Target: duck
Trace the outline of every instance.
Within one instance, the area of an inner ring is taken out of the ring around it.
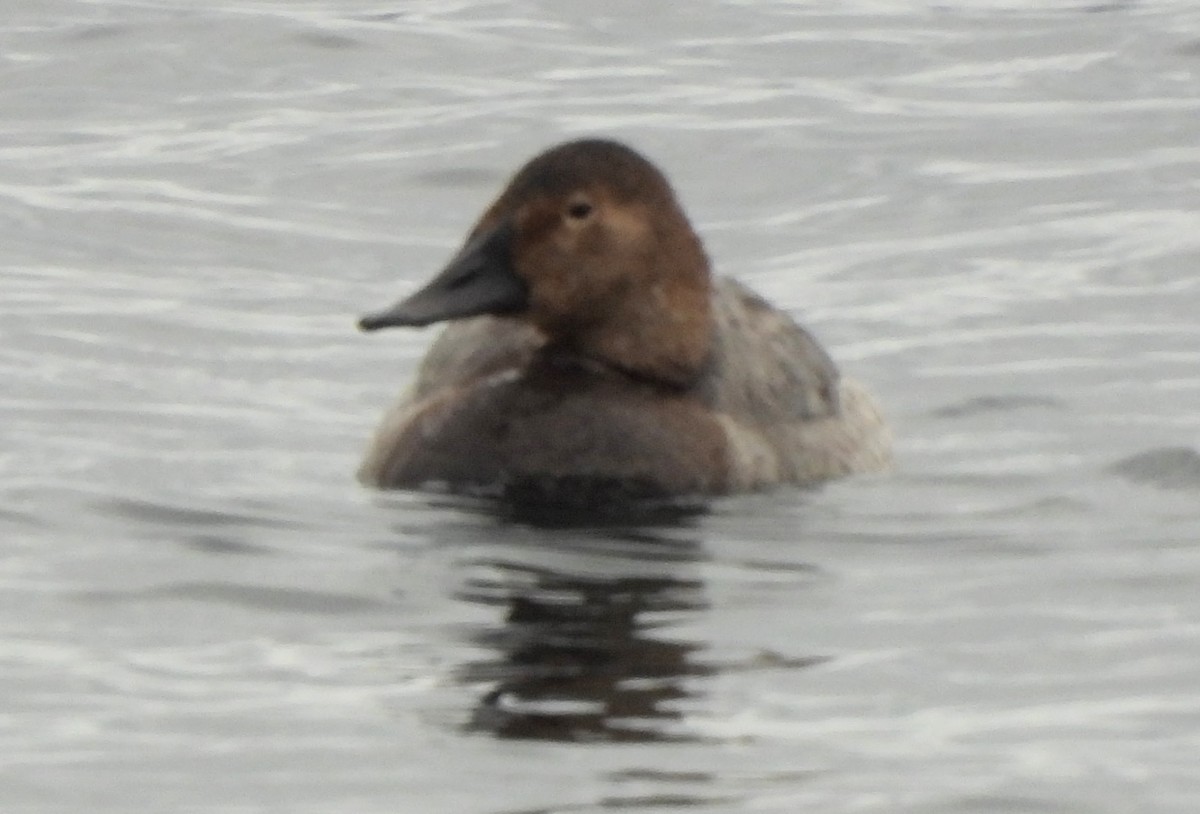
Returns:
[[[892,436],[877,399],[863,383],[842,376],[829,354],[807,330],[740,282],[714,275],[705,249],[665,175],[651,161],[624,143],[596,137],[557,144],[528,161],[479,217],[456,253],[432,280],[393,305],[360,318],[362,331],[448,323],[429,349],[408,388],[378,426],[358,473],[361,483],[380,488],[573,498],[718,496],[788,485],[809,486],[843,476],[885,471],[892,461]]]

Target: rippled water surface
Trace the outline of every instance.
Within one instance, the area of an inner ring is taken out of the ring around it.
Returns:
[[[0,809],[6,811],[555,812],[1200,812],[1200,12],[1192,2],[564,2],[38,2],[11,3],[0,23],[0,587]],[[582,133],[631,141],[669,172],[721,271],[741,278],[809,324],[847,371],[877,387],[895,424],[900,456],[895,474],[717,502],[703,511],[580,519],[502,514],[490,506],[361,490],[351,477],[367,435],[428,344],[429,331],[359,336],[354,316],[393,299],[437,268],[510,171],[543,146]]]

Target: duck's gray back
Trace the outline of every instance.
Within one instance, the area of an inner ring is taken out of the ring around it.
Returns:
[[[697,388],[701,396],[719,416],[726,435],[730,473],[729,488],[734,491],[784,482],[811,483],[848,474],[881,471],[891,462],[891,435],[874,395],[856,381],[842,378],[830,356],[808,331],[734,279],[717,280],[714,299],[715,337],[711,367]]]
[[[714,286],[714,347],[709,369],[699,385],[699,393],[714,409],[756,424],[769,425],[792,421],[817,419],[837,412],[839,373],[832,359],[808,332],[745,286],[731,279],[718,279]]]

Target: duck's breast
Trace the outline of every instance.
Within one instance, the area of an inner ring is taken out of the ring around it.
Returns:
[[[512,367],[442,387],[426,398],[408,402],[381,429],[359,476],[368,483],[391,487],[416,487],[436,483],[483,488],[521,484],[551,488],[555,482],[613,484],[626,494],[663,495],[725,492],[729,468],[723,422],[694,397],[631,381],[621,375],[568,365],[536,363],[521,367]]]

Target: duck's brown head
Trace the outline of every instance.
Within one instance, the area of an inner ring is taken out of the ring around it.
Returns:
[[[668,385],[685,386],[697,376],[710,352],[712,324],[709,266],[705,252],[662,173],[638,153],[614,141],[582,140],[553,147],[524,165],[471,231],[465,243],[443,271],[426,286],[389,309],[363,318],[359,326],[366,331],[395,326],[415,326],[481,314],[508,315],[529,321],[544,333],[550,347]]]

